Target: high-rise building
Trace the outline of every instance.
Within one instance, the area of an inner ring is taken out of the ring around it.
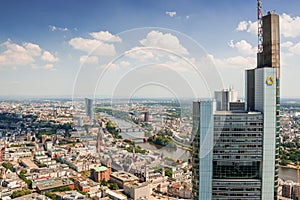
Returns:
[[[144,114],[144,122],[149,122],[149,112],[147,110]]]
[[[277,196],[279,165],[278,155],[279,153],[279,140],[280,118],[280,38],[279,19],[279,15],[269,11],[268,14],[262,18],[263,28],[263,51],[257,54],[257,68],[252,70],[246,70],[246,107],[249,110],[259,110],[265,113],[264,118],[273,117],[273,111],[275,108],[275,134],[269,133],[264,136],[265,142],[271,141],[276,143],[274,147],[273,144],[269,144],[272,149],[266,150],[264,157],[264,162],[266,158],[271,163],[270,158],[274,159],[274,166],[264,165],[265,169],[270,168],[274,170],[268,174],[273,178],[274,176],[273,182],[269,181],[269,183],[265,182],[264,188],[274,186],[274,198],[278,197]],[[272,102],[268,102],[272,94],[267,93],[267,89],[271,87],[275,86],[275,107]],[[267,71],[273,71],[274,75],[266,75]],[[266,179],[270,179],[270,177],[264,177]],[[265,80],[265,84],[261,82]],[[258,83],[260,83],[260,87],[258,87]],[[256,101],[260,98],[260,102]],[[273,147],[276,149],[273,151]]]
[[[93,119],[93,100],[91,99],[85,98],[85,107],[86,115],[89,116],[90,119]]]
[[[279,15],[270,12],[262,18],[263,24],[263,51],[257,54],[258,58],[257,68],[246,71],[246,97],[245,108],[241,107],[236,107],[240,109],[231,110],[218,106],[218,100],[204,101],[197,101],[193,103],[193,130],[194,134],[193,147],[193,199],[249,199],[266,200],[277,199],[278,175],[278,149],[280,97],[279,91],[280,69],[279,32]],[[220,93],[215,93],[217,100]],[[229,104],[225,100],[225,106]]]
[[[230,102],[237,102],[237,92],[232,89],[234,88],[228,88],[230,89],[225,89],[221,91],[215,91],[215,96],[216,102],[217,106],[216,104],[218,110],[230,110]]]

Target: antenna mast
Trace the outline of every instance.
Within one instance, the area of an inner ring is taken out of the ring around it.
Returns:
[[[258,53],[262,53],[263,51],[263,23],[262,19],[263,15],[262,6],[262,0],[257,0],[257,4],[258,16]]]

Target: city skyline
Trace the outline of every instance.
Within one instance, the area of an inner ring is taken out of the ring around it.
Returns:
[[[10,1],[1,1],[0,57],[0,90],[1,96],[71,96],[74,92],[74,82],[80,67],[83,62],[87,65],[94,67],[97,73],[101,73],[101,62],[108,57],[112,58],[120,54],[127,48],[155,46],[159,48],[168,49],[176,47],[174,51],[187,57],[192,46],[185,46],[184,38],[180,34],[191,38],[202,47],[204,51],[215,65],[223,82],[223,89],[232,86],[238,91],[240,95],[244,97],[244,88],[240,83],[244,82],[244,69],[256,67],[257,36],[256,13],[255,2],[228,1],[189,1],[185,3],[178,1],[171,3],[159,1],[154,2],[142,1],[138,2],[130,1],[119,1],[115,2],[103,1],[92,1],[88,3],[67,1],[61,2],[46,1],[42,3],[37,1],[24,2]],[[265,15],[271,8],[276,8],[276,12],[280,15],[281,25],[282,85],[281,97],[300,97],[300,92],[292,82],[298,73],[296,66],[299,61],[297,57],[300,53],[300,23],[300,13],[297,9],[298,1],[290,1],[289,5],[278,1],[269,2],[265,1],[262,6]],[[125,34],[129,31],[144,27],[161,27],[161,29],[155,28],[146,28],[135,43],[129,40],[131,35]],[[121,70],[131,64],[128,60],[123,60],[114,68]],[[156,94],[140,92],[140,96],[147,95],[156,97],[167,91],[157,89]],[[151,38],[151,32],[153,37],[168,41],[170,46],[159,43]],[[99,45],[106,48],[96,50],[95,55],[88,56],[91,50]],[[186,69],[176,65],[176,71],[184,74]],[[81,89],[85,90],[90,86],[84,84]],[[110,96],[109,92],[98,94]],[[178,82],[172,87],[181,86]],[[174,96],[170,90],[168,96]],[[238,77],[232,80],[232,76]],[[189,92],[181,96],[189,95]],[[108,86],[107,90],[112,90]]]

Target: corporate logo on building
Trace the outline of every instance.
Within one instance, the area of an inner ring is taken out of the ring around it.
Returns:
[[[272,76],[268,76],[266,80],[266,84],[269,85],[273,85],[274,83],[274,78]]]

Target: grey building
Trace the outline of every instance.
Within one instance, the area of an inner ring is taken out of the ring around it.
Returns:
[[[86,115],[89,116],[90,119],[93,119],[93,100],[88,98],[85,98],[85,107]]]
[[[230,88],[228,89],[224,89],[221,91],[215,91],[215,95],[217,110],[230,110],[230,102],[237,102],[237,92],[232,89],[234,88]]]
[[[218,107],[216,100],[206,101],[197,101],[193,103],[193,156],[192,160],[193,166],[193,199],[228,199],[232,200],[249,199],[266,200],[277,199],[278,175],[278,161],[277,156],[278,152],[279,110],[280,95],[279,94],[279,36],[279,17],[277,14],[270,13],[263,17],[263,29],[265,34],[263,43],[264,51],[258,54],[258,64],[257,68],[246,71],[246,96],[245,109],[242,105],[233,110]]]

